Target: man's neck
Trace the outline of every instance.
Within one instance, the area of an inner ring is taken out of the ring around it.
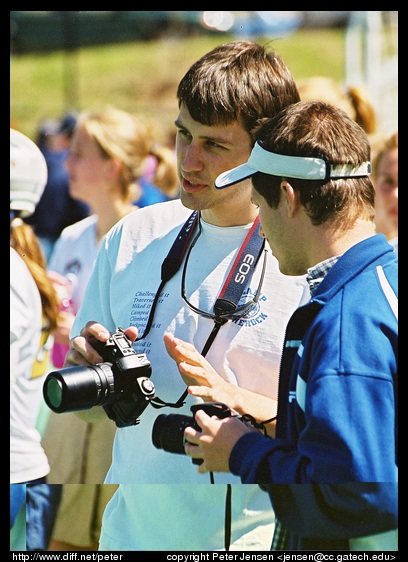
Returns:
[[[258,215],[258,210],[253,204],[248,204],[248,206],[237,209],[233,209],[228,213],[223,210],[212,208],[201,211],[201,215],[204,221],[215,226],[226,227],[240,226],[252,223]]]
[[[353,246],[362,241],[376,234],[375,227],[372,221],[358,220],[353,228],[337,234],[323,228],[321,229],[320,233],[315,232],[315,244],[310,236],[309,243],[312,250],[310,256],[310,263],[308,267],[312,266],[334,256],[342,255]]]

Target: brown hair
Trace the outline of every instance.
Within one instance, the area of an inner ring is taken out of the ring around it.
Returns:
[[[356,167],[370,160],[370,144],[367,135],[361,127],[342,110],[330,104],[317,101],[302,101],[285,109],[278,115],[273,118],[264,120],[255,132],[256,137],[265,149],[279,154],[323,159],[332,166],[345,165]],[[306,180],[287,177],[286,179],[299,194],[300,200],[313,224],[318,225],[329,222],[337,228],[346,229],[359,218],[366,220],[374,220],[374,187],[369,177],[361,177],[324,180]],[[281,178],[258,172],[252,178],[253,186],[267,201],[272,208],[276,208],[279,202]]]
[[[180,81],[177,92],[178,105],[184,104],[194,120],[208,126],[228,124],[239,120],[250,135],[259,118],[274,115],[289,104],[296,103],[300,99],[296,84],[289,70],[283,60],[275,51],[250,41],[237,41],[218,46],[195,62]]]

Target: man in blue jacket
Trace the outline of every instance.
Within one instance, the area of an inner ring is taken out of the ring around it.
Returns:
[[[374,190],[370,177],[370,144],[364,131],[342,111],[326,103],[306,101],[291,105],[274,118],[263,120],[255,132],[256,143],[247,162],[218,176],[215,187],[222,189],[252,178],[252,203],[259,206],[262,234],[270,244],[282,273],[289,275],[307,274],[311,295],[310,301],[296,310],[288,322],[280,371],[276,436],[267,436],[235,417],[218,420],[200,410],[194,416],[202,431],[189,427],[184,430],[186,454],[203,461],[198,472],[230,471],[240,476],[243,483],[258,483],[269,493],[278,519],[286,532],[275,543],[274,548],[304,549],[396,550],[397,524],[397,298],[398,259],[383,234],[376,234],[374,223]],[[182,372],[194,379],[195,369],[209,369],[204,358],[198,359],[190,345],[168,340],[167,347]]]

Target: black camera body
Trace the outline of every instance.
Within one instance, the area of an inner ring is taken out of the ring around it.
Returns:
[[[202,430],[193,417],[179,414],[168,414],[170,415],[160,414],[155,421],[152,430],[152,441],[154,446],[165,451],[180,454],[185,454],[184,445],[184,431],[186,427],[192,427],[198,431]],[[198,410],[203,410],[210,416],[216,416],[220,419],[226,418],[232,416],[231,411],[225,404],[217,402],[207,403],[194,404],[190,408],[194,416]],[[202,463],[202,459],[192,459],[193,463],[198,465]]]
[[[152,372],[150,363],[145,354],[137,354],[133,348],[131,340],[125,335],[124,330],[120,329],[113,332],[105,343],[98,340],[91,341],[92,345],[102,357],[105,362],[84,367],[70,367],[49,373],[43,385],[43,394],[45,402],[50,409],[57,413],[86,410],[98,405],[102,406],[110,419],[114,421],[118,427],[125,427],[135,425],[140,422],[139,417],[155,396],[155,387],[150,378]]]

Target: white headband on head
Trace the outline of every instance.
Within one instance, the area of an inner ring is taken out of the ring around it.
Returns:
[[[371,163],[367,161],[357,167],[353,167],[349,165],[329,166],[327,162],[320,158],[316,158],[292,156],[283,155],[271,152],[262,148],[260,144],[256,142],[247,163],[236,167],[221,174],[215,179],[215,188],[222,189],[244,180],[259,172],[280,177],[286,177],[309,180],[319,180],[369,176],[371,172]]]

